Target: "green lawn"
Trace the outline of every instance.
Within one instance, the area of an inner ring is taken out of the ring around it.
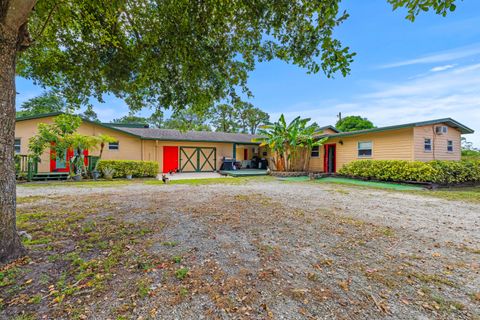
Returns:
[[[326,178],[310,181],[308,177],[288,178],[277,178],[270,176],[260,176],[258,177],[247,177],[196,179],[174,180],[169,182],[169,184],[192,185],[202,185],[219,184],[240,185],[253,182],[267,182],[280,180],[285,183],[306,183],[340,185],[357,188],[364,188],[381,189],[396,192],[403,192],[417,195],[441,198],[447,200],[480,203],[480,186],[474,187],[465,187],[443,188],[436,190],[431,190],[423,189],[417,186],[388,183],[363,181],[351,179],[337,178]],[[79,182],[65,181],[60,182],[56,181],[50,182],[32,182],[19,184],[20,187],[32,188],[55,187],[103,188],[124,186],[134,184],[159,185],[164,185],[163,181],[150,178],[146,179],[134,179],[132,180],[118,179],[110,181],[104,180],[95,181],[87,180]]]
[[[30,188],[41,188],[46,186],[51,187],[51,186],[72,187],[85,187],[89,188],[98,187],[112,187],[133,184],[151,180],[139,179],[130,180],[122,179],[116,179],[111,181],[105,180],[100,180],[96,181],[92,180],[87,180],[78,182],[70,181],[50,181],[32,182],[22,183],[17,185],[20,186]]]
[[[461,201],[480,203],[480,185],[475,187],[464,187],[444,188],[436,190],[430,190],[422,192],[413,192],[417,194],[436,197],[441,198],[446,200]]]
[[[172,180],[167,183],[169,184],[194,185],[220,184],[240,185],[254,181],[257,182],[263,182],[274,181],[275,178],[268,176],[252,176],[250,177],[234,177],[236,178],[230,177],[214,178],[196,179],[192,179]],[[144,183],[150,185],[162,185],[164,184],[162,180],[151,180]]]

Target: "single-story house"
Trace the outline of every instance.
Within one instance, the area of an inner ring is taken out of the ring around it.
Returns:
[[[109,160],[138,160],[158,162],[160,172],[166,172],[178,170],[185,172],[216,171],[220,169],[223,157],[234,158],[238,161],[249,161],[255,156],[262,158],[268,155],[266,148],[259,147],[259,144],[251,141],[254,136],[248,134],[200,131],[192,131],[182,132],[177,130],[150,128],[137,125],[126,125],[110,123],[98,123],[84,119],[78,130],[79,133],[86,135],[94,135],[105,134],[117,139],[117,142],[108,144],[103,151],[102,159]],[[24,155],[28,154],[28,147],[29,139],[36,134],[39,123],[51,124],[60,112],[34,116],[16,118],[15,145],[15,153]],[[47,151],[41,158],[38,168],[38,172],[57,172],[68,171],[67,162],[73,154],[67,153],[65,159],[56,159]],[[90,151],[90,155],[97,155],[98,151]]]
[[[103,159],[157,161],[161,172],[167,172],[177,169],[184,172],[215,171],[219,170],[224,157],[246,162],[255,157],[268,159],[270,155],[268,149],[251,140],[256,136],[247,134],[198,131],[181,132],[177,130],[150,128],[137,125],[125,125],[109,123],[100,123],[84,120],[79,129],[79,133],[89,135],[106,134],[118,140],[114,143],[110,143],[104,150]],[[341,132],[333,126],[322,127],[322,133],[318,136],[328,138],[323,146],[314,148],[311,155],[310,170],[317,172],[335,172],[345,164],[354,160],[363,159],[425,161],[434,160],[461,160],[461,135],[473,133],[473,130],[450,118],[441,119],[349,132]],[[39,123],[53,123],[53,118],[62,113],[52,113],[35,116],[16,118],[15,151],[19,154],[28,154],[28,141],[36,132]],[[47,151],[42,157],[38,168],[38,172],[52,172],[66,170],[67,159],[56,159]]]
[[[362,159],[391,160],[425,161],[438,160],[461,160],[461,135],[473,133],[473,130],[450,118],[444,118],[435,120],[426,121],[348,132],[340,132],[334,128],[325,131],[319,137],[329,138],[321,148],[316,148],[312,153],[312,158],[310,162],[310,171],[335,172],[344,165],[352,161]]]

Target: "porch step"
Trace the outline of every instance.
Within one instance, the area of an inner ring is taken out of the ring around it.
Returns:
[[[67,180],[69,175],[69,173],[65,172],[48,172],[44,173],[39,173],[35,174],[32,178],[32,180],[37,181],[41,181],[60,180]]]

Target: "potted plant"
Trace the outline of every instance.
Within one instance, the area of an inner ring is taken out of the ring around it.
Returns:
[[[115,174],[115,169],[114,169],[110,167],[106,167],[102,170],[104,178],[108,180],[112,180],[113,178],[114,172]]]
[[[126,168],[125,171],[126,179],[131,180],[134,172],[133,168]]]
[[[95,170],[92,171],[92,177],[94,180],[98,180],[99,176],[100,178],[100,173],[99,171],[95,169]]]

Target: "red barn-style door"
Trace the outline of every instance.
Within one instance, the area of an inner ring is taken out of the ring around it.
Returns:
[[[163,173],[166,173],[172,171],[176,172],[178,169],[178,162],[179,164],[178,158],[179,160],[178,147],[176,146],[164,146],[163,149]]]

